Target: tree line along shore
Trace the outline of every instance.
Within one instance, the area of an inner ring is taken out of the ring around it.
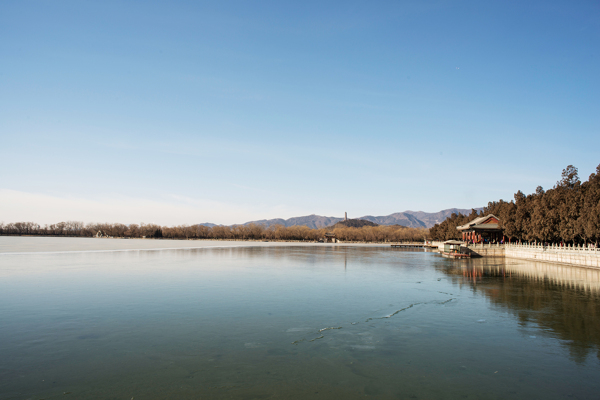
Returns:
[[[533,194],[526,195],[518,191],[510,202],[501,200],[491,202],[480,212],[473,210],[469,215],[453,214],[445,220],[429,229],[387,225],[354,227],[337,224],[333,227],[314,229],[304,226],[291,226],[275,225],[267,227],[255,224],[226,226],[183,225],[170,227],[153,224],[89,223],[71,221],[42,226],[33,222],[0,223],[0,235],[24,235],[47,236],[138,238],[254,240],[284,240],[317,241],[332,232],[337,240],[352,242],[394,242],[460,239],[460,233],[456,228],[480,216],[492,214],[498,217],[506,241],[544,242],[574,244],[598,243],[600,239],[600,164],[586,182],[580,182],[577,168],[569,164],[563,171],[560,179],[553,188],[545,191],[540,185]]]
[[[514,200],[507,202],[502,200],[491,202],[478,214],[474,209],[470,215],[454,214],[441,223],[430,228],[429,237],[434,240],[460,239],[461,234],[455,227],[463,225],[479,216],[492,214],[499,218],[499,227],[503,229],[505,241],[516,241],[549,243],[578,244],[598,243],[600,239],[600,164],[584,183],[580,181],[577,168],[569,164],[562,172],[561,178],[552,189],[545,190],[539,185],[534,193],[526,195],[519,190],[514,196]]]
[[[316,241],[323,238],[326,233],[334,233],[337,240],[353,242],[385,242],[422,241],[428,236],[428,230],[423,228],[412,228],[400,226],[366,226],[357,228],[353,227],[337,226],[330,228],[312,229],[306,226],[294,226],[288,227],[277,225],[266,227],[254,224],[229,226],[217,226],[209,227],[201,225],[185,225],[170,227],[153,224],[124,224],[94,223],[86,224],[74,221],[68,221],[55,224],[42,226],[32,222],[21,222],[5,224],[0,224],[0,235],[64,236],[75,237],[151,238],[158,239],[207,239],[252,240],[283,240]]]

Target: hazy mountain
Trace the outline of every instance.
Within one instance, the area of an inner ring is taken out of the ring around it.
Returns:
[[[462,209],[452,208],[433,213],[429,213],[421,211],[408,211],[391,214],[387,216],[364,216],[356,219],[370,221],[379,225],[399,225],[418,228],[421,227],[430,228],[435,224],[443,221],[453,213],[461,213],[467,215],[471,213],[471,209]],[[268,227],[269,226],[279,224],[287,227],[298,225],[305,225],[313,229],[331,226],[343,220],[343,218],[321,216],[313,214],[313,215],[291,218],[286,220],[282,219],[261,220],[248,222],[243,225],[247,225],[252,223]],[[475,210],[480,211],[482,207]]]
[[[424,228],[428,227],[426,223],[407,212],[399,212],[401,213],[396,213],[386,216],[381,216],[377,217],[373,216],[369,216],[359,217],[362,219],[370,221],[380,225],[399,225],[418,228],[420,227]]]
[[[451,208],[435,213],[428,213],[420,211],[405,211],[406,214],[409,214],[424,222],[428,228],[431,227],[437,223],[443,222],[446,218],[450,217],[452,213],[461,213],[464,215],[470,215],[472,210],[470,209],[463,209]],[[475,208],[475,210],[479,212],[479,211],[483,210],[483,207]]]
[[[411,227],[424,227],[429,228],[437,223],[441,223],[443,221],[453,213],[461,213],[467,215],[471,214],[471,209],[462,209],[452,208],[433,213],[429,213],[421,211],[407,211],[379,217],[369,216],[360,217],[360,218],[374,222],[380,225],[392,225],[396,224]],[[478,208],[475,210],[479,211],[483,208]]]
[[[321,228],[333,225],[340,221],[344,218],[326,217],[313,214],[312,215],[299,217],[294,217],[286,220],[280,219],[261,220],[248,222],[243,225],[247,225],[253,223],[258,225],[262,225],[268,227],[272,225],[282,225],[287,227],[296,225],[300,226],[305,225],[313,229]]]

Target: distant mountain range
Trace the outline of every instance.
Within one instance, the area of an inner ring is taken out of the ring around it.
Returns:
[[[300,226],[305,225],[312,229],[322,228],[333,225],[344,218],[328,217],[322,216],[311,214],[313,215],[299,217],[295,217],[284,220],[285,219],[275,219],[252,221],[248,222],[242,225],[256,224],[268,227],[274,225],[282,225],[286,227],[295,226]]]
[[[196,225],[205,226],[211,228],[218,225],[218,224],[211,223],[207,222],[203,223],[196,224]]]
[[[356,219],[366,220],[381,225],[399,225],[417,228],[429,228],[438,223],[440,223],[453,213],[461,213],[467,215],[471,213],[471,209],[462,209],[452,208],[433,213],[429,213],[421,211],[408,211],[396,213],[385,216],[364,216]],[[295,217],[288,219],[275,219],[251,221],[242,225],[255,224],[267,227],[279,224],[287,227],[298,225],[305,225],[313,229],[321,228],[331,226],[343,220],[343,218],[319,216],[314,214],[309,216]],[[477,212],[483,208],[476,208]],[[209,226],[206,222],[204,225]]]

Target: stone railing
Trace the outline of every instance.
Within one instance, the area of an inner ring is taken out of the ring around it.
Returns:
[[[582,245],[563,245],[559,244],[525,243],[511,243],[505,245],[507,249],[540,251],[557,252],[576,252],[585,253],[596,254],[600,255],[600,248],[592,244]]]
[[[546,262],[593,268],[600,268],[600,248],[593,245],[569,245],[551,244],[545,245],[541,243],[517,243],[491,244],[469,244],[461,248],[475,257],[479,256],[486,257],[503,257]],[[440,249],[443,250],[443,242],[436,242]]]
[[[468,244],[466,247],[468,253],[475,257],[479,256],[488,257],[505,257],[505,248],[503,244],[495,243],[480,243],[478,244]]]
[[[479,243],[477,244],[469,244],[465,247],[467,247],[471,249],[494,249],[492,248],[500,249],[504,248],[505,244],[495,243]]]
[[[525,243],[521,244],[509,244],[505,245],[505,255],[506,257],[565,264],[595,268],[600,268],[600,249],[594,246],[563,246],[556,244],[545,245],[540,243]]]

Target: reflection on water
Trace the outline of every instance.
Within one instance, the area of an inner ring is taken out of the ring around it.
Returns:
[[[453,282],[461,287],[467,285],[475,292],[483,295],[491,301],[494,306],[514,314],[521,325],[536,324],[540,329],[541,334],[558,338],[561,344],[568,347],[572,358],[582,364],[588,355],[593,354],[600,358],[600,270],[547,263],[510,259],[505,260],[488,258],[475,263],[465,263],[446,266],[442,269],[453,278]]]
[[[599,347],[598,304],[598,275],[592,272],[532,263],[485,259],[466,261],[447,260],[434,253],[402,251],[396,248],[317,246],[236,247],[127,252],[95,252],[0,255],[0,399],[133,398],[221,399],[291,398],[354,399],[369,397],[380,399],[464,399],[595,398],[599,388],[600,361],[593,355]]]

